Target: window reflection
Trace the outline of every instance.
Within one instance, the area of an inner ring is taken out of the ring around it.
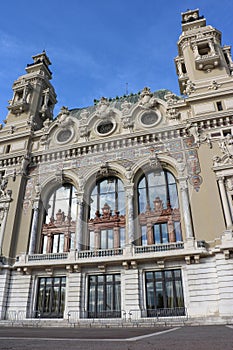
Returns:
[[[40,277],[38,283],[38,287],[37,300],[35,314],[37,317],[46,318],[62,318],[64,312],[65,298],[66,278],[64,277],[49,278],[45,277]]]
[[[182,236],[180,222],[180,216],[178,196],[176,181],[173,175],[167,170],[165,169],[160,171],[160,173],[156,173],[152,171],[143,175],[138,184],[138,205],[139,221],[141,236],[137,244],[141,245],[160,244],[166,244],[170,242],[182,241]]]
[[[94,218],[97,212],[101,212],[106,202],[113,212],[118,211],[121,215],[125,215],[125,200],[124,189],[123,184],[121,180],[115,177],[111,178],[107,178],[97,182],[91,193],[90,218]]]
[[[75,222],[76,214],[76,199],[74,191],[74,187],[70,184],[64,184],[63,186],[55,190],[50,197],[48,201],[47,207],[47,211],[45,213],[44,223],[42,228],[41,251],[43,253],[55,253],[66,252],[70,250],[75,248],[75,234],[76,220]]]
[[[182,281],[181,274],[181,270],[170,270],[158,272],[146,272],[145,276],[146,280],[146,295],[147,313],[148,317],[153,317],[157,315],[168,316],[184,315],[185,313],[183,293]]]
[[[104,318],[121,317],[121,283],[119,274],[110,274],[108,275],[95,275],[89,276],[89,284],[88,288],[89,292],[88,297],[88,318]]]
[[[123,183],[118,177],[109,177],[97,181],[90,195],[90,205],[88,225],[89,233],[89,249],[110,249],[122,247],[125,245],[125,195]]]

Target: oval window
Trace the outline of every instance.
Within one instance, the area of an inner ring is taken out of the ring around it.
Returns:
[[[67,141],[71,138],[72,134],[72,131],[69,129],[65,129],[67,130],[61,130],[57,135],[57,141],[63,143],[61,142],[65,142]]]
[[[143,124],[149,126],[155,124],[158,120],[158,115],[155,113],[147,112],[149,113],[144,113],[141,118],[142,125]]]
[[[103,134],[108,134],[111,130],[112,132],[113,126],[114,128],[113,122],[109,121],[103,121],[105,122],[101,122],[97,127],[97,129],[98,133]]]

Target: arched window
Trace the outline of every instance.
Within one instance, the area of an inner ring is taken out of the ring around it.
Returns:
[[[41,253],[53,253],[68,252],[69,250],[74,248],[75,228],[76,224],[76,198],[74,192],[74,187],[70,184],[64,184],[63,186],[55,190],[49,198],[45,212],[44,218],[44,222],[42,226]]]
[[[144,174],[139,180],[137,189],[138,193],[138,206],[139,228],[141,232],[141,238],[138,243],[143,245],[158,244],[173,242],[182,241],[180,222],[180,214],[178,196],[176,181],[172,173],[164,169],[158,173],[152,171]]]
[[[90,207],[88,224],[89,236],[89,249],[110,249],[122,247],[125,243],[125,196],[123,183],[118,177],[109,177],[97,181],[90,195]]]

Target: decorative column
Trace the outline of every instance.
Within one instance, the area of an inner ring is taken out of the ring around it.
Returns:
[[[77,194],[77,208],[76,225],[75,238],[76,244],[76,248],[78,251],[81,250],[82,241],[83,221],[83,212],[84,206],[83,193],[81,194]]]
[[[127,205],[128,222],[127,229],[128,237],[127,235],[126,243],[131,244],[133,243],[135,239],[134,234],[134,226],[133,207],[133,183],[125,188],[126,191]]]
[[[182,65],[180,60],[177,60],[177,64],[178,74],[180,78],[183,74],[182,69]]]
[[[96,250],[101,249],[101,230],[98,228],[96,228],[94,232],[94,249]]]
[[[0,208],[1,214],[1,222],[0,239],[0,256],[2,253],[2,246],[3,240],[5,229],[6,223],[9,207],[9,205],[5,206],[7,207]]]
[[[192,50],[193,48],[194,55],[196,59],[199,58],[200,58],[200,54],[199,53],[197,44],[196,43],[192,45]]]
[[[5,179],[0,176],[0,256],[2,253],[2,249],[3,239],[5,231],[6,223],[9,209],[10,203],[12,200],[12,190],[6,190],[8,179]]]
[[[189,199],[187,181],[183,179],[181,183],[180,181],[181,196],[183,212],[183,215],[186,233],[186,238],[189,239],[193,239],[194,235],[193,234],[193,230],[192,226],[191,215]]]
[[[152,225],[151,223],[147,223],[147,241],[148,245],[150,245],[154,244],[154,240],[153,233]]]
[[[36,240],[38,228],[39,212],[39,201],[35,201],[34,203],[34,207],[32,223],[31,228],[30,234],[30,238],[29,249],[28,254],[34,254],[35,252],[36,244]]]
[[[226,222],[227,229],[232,227],[232,223],[231,214],[228,202],[227,193],[226,195],[226,190],[224,182],[224,177],[219,177],[218,180],[219,188],[222,202],[224,214]]]
[[[120,227],[117,226],[113,228],[114,236],[113,240],[114,244],[113,247],[115,248],[119,248],[120,246]]]

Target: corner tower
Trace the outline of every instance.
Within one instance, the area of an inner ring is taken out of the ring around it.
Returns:
[[[206,25],[206,19],[202,16],[199,15],[199,10],[195,9],[182,13],[182,32],[178,42],[178,55],[175,60],[176,67],[179,80],[181,94],[188,95],[192,93],[200,93],[210,91],[210,83],[214,87],[220,84],[226,89],[232,82],[233,65],[230,46],[221,46],[221,32],[209,25]]]
[[[29,124],[33,124],[35,130],[40,130],[45,119],[52,119],[54,106],[56,102],[56,95],[53,87],[50,82],[52,75],[49,66],[51,63],[45,51],[40,54],[33,56],[33,63],[27,65],[26,70],[27,74],[19,77],[13,84],[13,98],[9,102],[8,108],[9,112],[6,121],[6,125],[18,124],[18,126],[24,126],[25,122]]]

